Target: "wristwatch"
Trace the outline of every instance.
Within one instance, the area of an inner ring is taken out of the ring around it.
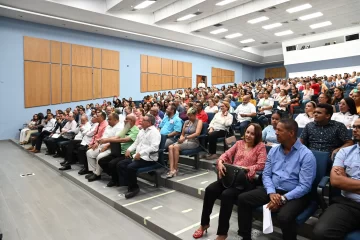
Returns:
[[[282,205],[286,204],[287,200],[285,196],[282,195],[281,197],[281,201]]]

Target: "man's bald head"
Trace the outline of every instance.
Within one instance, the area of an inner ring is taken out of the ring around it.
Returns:
[[[128,114],[125,119],[126,122],[130,123],[131,126],[134,126],[136,121],[136,117],[135,115],[131,113],[132,114]]]
[[[250,100],[250,96],[249,95],[245,95],[244,97],[243,95],[243,103],[248,103]]]

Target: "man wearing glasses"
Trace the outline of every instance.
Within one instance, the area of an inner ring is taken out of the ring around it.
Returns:
[[[357,119],[352,127],[353,129],[353,137],[357,144],[341,149],[336,155],[330,176],[331,185],[342,190],[341,196],[334,197],[331,205],[320,218],[314,229],[314,235],[312,239],[316,240],[335,239],[344,239],[347,234],[353,231],[360,230],[359,220],[360,218],[360,142],[360,119]]]

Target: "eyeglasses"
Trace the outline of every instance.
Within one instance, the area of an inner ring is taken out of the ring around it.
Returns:
[[[360,130],[360,125],[353,125],[352,128],[358,130]]]

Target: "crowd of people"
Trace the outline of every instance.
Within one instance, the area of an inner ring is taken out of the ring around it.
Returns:
[[[216,161],[219,179],[206,188],[200,228],[194,233],[193,238],[200,238],[209,227],[210,215],[216,199],[221,199],[221,204],[217,240],[226,239],[229,228],[229,222],[234,202],[238,205],[239,235],[246,239],[251,239],[252,211],[256,208],[265,204],[272,211],[278,212],[277,218],[285,240],[296,239],[296,218],[306,207],[310,200],[310,190],[316,174],[316,160],[311,150],[327,152],[334,162],[330,177],[333,185],[344,191],[340,200],[330,207],[320,219],[314,230],[314,239],[343,239],[347,233],[359,227],[356,220],[360,213],[360,201],[359,188],[360,184],[359,147],[353,140],[360,140],[360,120],[357,116],[360,112],[360,96],[359,73],[319,77],[315,76],[290,79],[265,79],[219,87],[207,87],[201,82],[197,88],[155,93],[144,97],[142,101],[114,97],[113,102],[105,101],[101,104],[90,104],[64,110],[58,110],[53,114],[49,108],[45,116],[41,113],[35,115],[20,132],[20,144],[32,144],[27,149],[34,153],[39,153],[44,142],[47,149],[46,155],[64,158],[59,169],[63,171],[70,169],[72,164],[79,162],[83,167],[78,173],[91,182],[101,179],[101,175],[105,173],[112,177],[107,187],[128,186],[125,198],[132,198],[139,193],[136,170],[157,164],[161,134],[166,136],[165,148],[168,153],[169,170],[165,177],[170,178],[175,177],[179,172],[178,161],[182,150],[199,148],[201,144],[198,138],[204,126],[208,127],[205,147],[208,151],[202,158]],[[244,182],[241,188],[225,188],[221,183],[221,179],[226,173],[226,164],[240,166],[244,171]],[[216,147],[219,138],[225,139],[236,131],[239,140],[223,154],[217,154]],[[262,187],[255,187],[254,179],[256,171],[263,171]],[[120,145],[120,152],[113,148],[114,144]],[[330,214],[338,214],[340,218],[332,218]],[[346,227],[342,222],[352,219]],[[270,152],[266,153],[266,146],[271,146]],[[352,137],[347,133],[352,130]],[[347,209],[340,214],[341,209]]]

